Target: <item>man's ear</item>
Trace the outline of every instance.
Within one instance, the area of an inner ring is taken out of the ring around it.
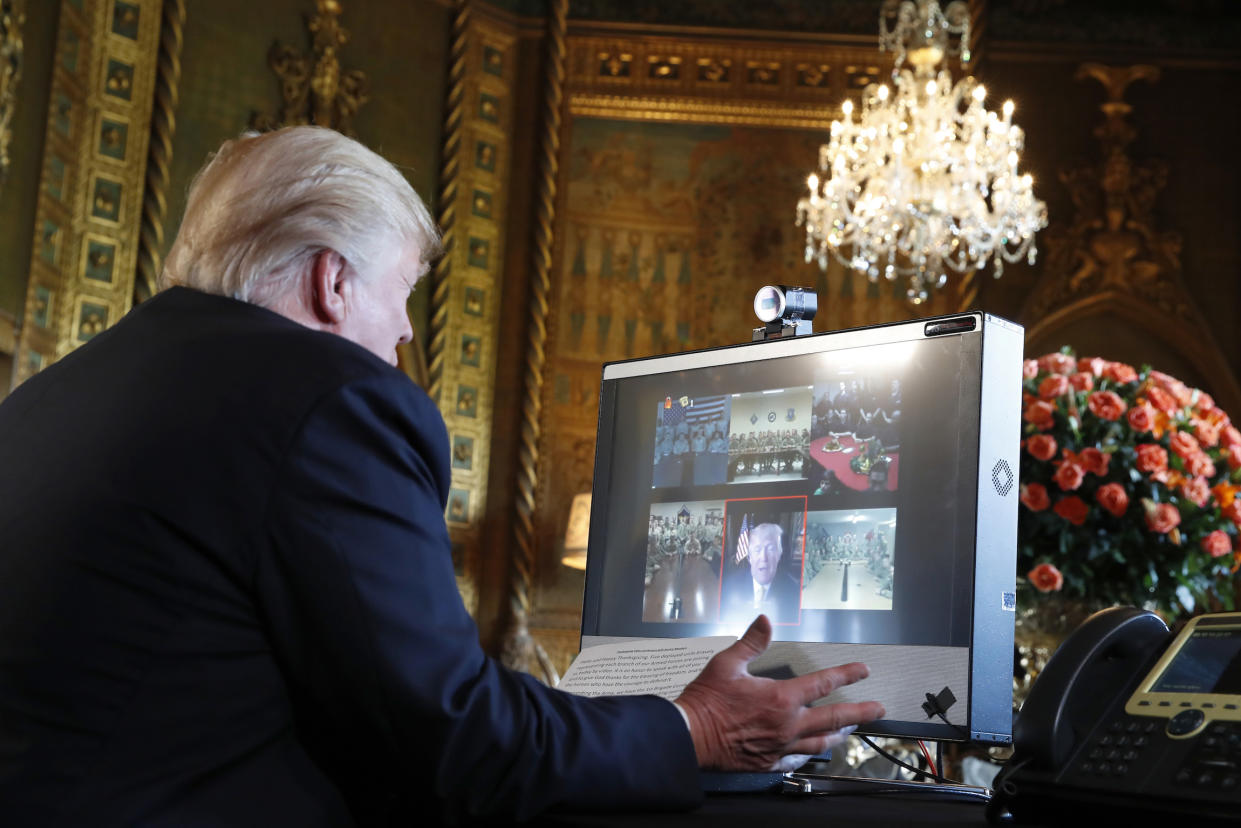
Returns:
[[[347,313],[349,293],[352,287],[347,276],[347,265],[344,258],[334,250],[324,249],[315,254],[310,266],[311,310],[316,320],[326,326],[336,326],[343,322]]]

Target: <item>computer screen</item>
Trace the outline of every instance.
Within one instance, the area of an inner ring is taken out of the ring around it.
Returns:
[[[871,677],[830,700],[879,699],[889,714],[863,731],[878,735],[1005,743],[1010,741],[1022,329],[1009,321],[973,313],[606,364],[603,373],[583,620],[583,646],[628,639],[740,634],[760,611],[774,622],[773,646],[751,666],[754,672],[786,676],[857,659],[869,664]],[[923,705],[946,687],[952,701],[942,718]]]

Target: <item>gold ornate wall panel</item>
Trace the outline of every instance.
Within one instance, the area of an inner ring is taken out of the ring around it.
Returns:
[[[481,520],[486,511],[492,420],[497,408],[494,396],[497,336],[508,197],[507,183],[511,168],[512,108],[516,33],[499,22],[471,13],[470,4],[460,3],[455,8],[440,193],[439,218],[445,232],[446,251],[433,276],[429,354],[431,395],[436,399],[448,429],[452,462],[452,482],[446,515],[460,587],[471,611],[476,610],[476,579]]]
[[[11,127],[23,65],[23,46],[22,27],[25,21],[24,0],[0,0],[0,189],[8,176],[10,163],[9,148],[12,136]]]
[[[151,119],[150,136],[135,282],[134,301],[141,302],[154,295],[162,262],[167,214],[167,198],[181,71],[180,55],[183,41],[183,29],[186,13],[185,0],[164,0]]]
[[[870,39],[865,44],[831,43],[808,45],[768,44],[730,40],[689,40],[661,37],[628,38],[588,35],[570,38],[567,81],[571,111],[576,115],[685,123],[731,124],[828,129],[846,95],[854,96],[868,84],[888,75],[892,58],[877,51]]]
[[[1020,318],[1027,326],[1027,343],[1043,346],[1054,332],[1086,320],[1114,317],[1142,331],[1148,339],[1147,353],[1157,351],[1156,342],[1179,355],[1211,383],[1210,389],[1226,410],[1241,410],[1241,390],[1216,339],[1184,282],[1181,263],[1183,234],[1162,227],[1155,209],[1173,169],[1162,159],[1135,159],[1129,147],[1139,134],[1128,120],[1134,109],[1125,99],[1126,92],[1134,82],[1159,83],[1162,71],[1154,65],[1111,66],[1088,62],[1078,67],[1077,80],[1095,80],[1105,89],[1105,100],[1099,107],[1103,120],[1093,130],[1102,150],[1100,163],[1059,170],[1059,177],[1075,205],[1073,221],[1050,228],[1046,235],[1047,259],[1045,273],[1028,297]]]
[[[905,302],[903,285],[876,283],[834,267],[827,274],[804,262],[804,231],[795,226],[795,205],[841,101],[886,72],[891,60],[873,48],[842,44],[807,45],[590,34],[576,37],[569,31],[565,117],[559,156],[559,183],[546,329],[546,364],[542,376],[534,538],[536,547],[532,631],[562,671],[576,651],[576,630],[580,623],[581,577],[559,566],[559,551],[572,495],[591,490],[600,370],[606,361],[748,341],[756,323],[750,306],[755,289],[768,282],[813,285],[820,293],[819,331],[953,311],[960,297],[946,292],[916,310]]]
[[[83,343],[119,319],[132,303],[162,5],[158,0],[63,0],[61,4],[27,295],[14,372],[15,385]]]

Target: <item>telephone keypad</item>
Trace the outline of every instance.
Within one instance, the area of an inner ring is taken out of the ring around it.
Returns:
[[[1241,722],[1204,722],[1205,716],[1199,708],[1178,712],[1169,719],[1122,714],[1105,723],[1084,746],[1072,770],[1084,785],[1094,784],[1121,790],[1133,784],[1198,791],[1201,795],[1236,796],[1241,789]],[[1180,761],[1157,772],[1160,758],[1174,743],[1180,746]],[[1179,731],[1182,738],[1169,739]]]
[[[1226,792],[1234,792],[1241,783],[1241,726],[1234,723],[1217,722],[1207,727],[1194,745],[1176,776],[1178,782],[1188,779],[1195,787]]]
[[[1123,777],[1130,773],[1132,764],[1141,758],[1144,748],[1149,742],[1148,734],[1153,733],[1156,727],[1154,719],[1145,721],[1126,716],[1122,716],[1109,723],[1102,735],[1094,741],[1085,754],[1086,760],[1079,765],[1080,772],[1097,777]]]

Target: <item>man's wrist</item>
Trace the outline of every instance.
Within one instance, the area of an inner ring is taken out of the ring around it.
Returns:
[[[688,714],[679,702],[674,701],[672,702],[680,714],[686,726],[688,732],[693,733]]]

